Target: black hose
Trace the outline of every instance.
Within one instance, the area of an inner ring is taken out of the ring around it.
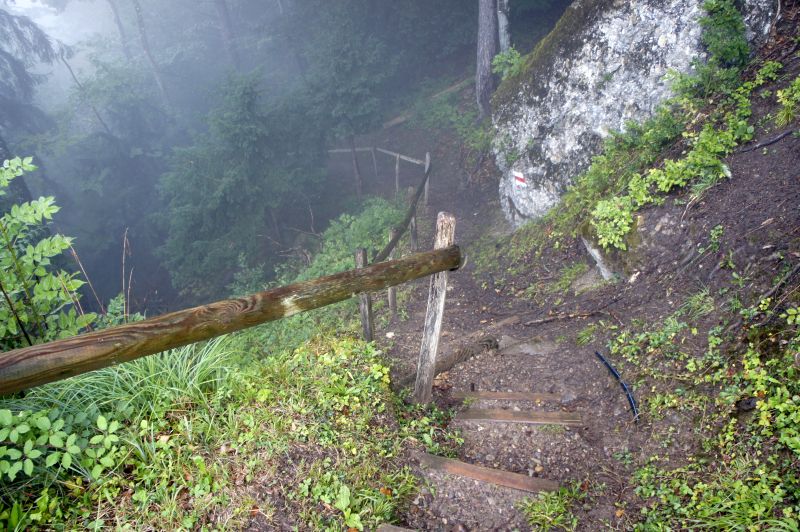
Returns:
[[[638,424],[639,414],[637,404],[627,383],[623,381],[619,373],[599,351],[595,351],[595,353],[598,358],[608,369],[620,384],[626,395],[634,417],[634,422]]]

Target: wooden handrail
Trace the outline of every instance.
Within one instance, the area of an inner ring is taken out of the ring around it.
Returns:
[[[462,258],[458,246],[408,256],[399,260],[377,263],[367,267],[278,288],[249,296],[222,301],[71,338],[11,351],[0,355],[0,395],[10,394],[28,388],[63,379],[86,372],[204,340],[348,299],[359,293],[377,291],[438,272],[457,269]]]
[[[407,229],[416,212],[417,204],[424,193],[428,182],[431,168],[430,157],[426,155],[425,170],[423,179],[419,185],[410,203],[409,208],[404,219],[399,225],[395,227],[397,231],[384,248],[373,257],[373,263],[384,261],[396,246]]]
[[[402,160],[414,164],[421,166],[425,166],[425,161],[417,159],[395,152],[376,147],[373,148],[369,147],[363,147],[354,149],[347,148],[331,149],[327,150],[329,154],[344,153],[351,153],[352,151],[361,152],[366,152],[375,151],[394,157],[398,157]]]

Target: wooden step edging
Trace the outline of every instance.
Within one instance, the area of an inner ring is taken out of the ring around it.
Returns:
[[[555,481],[532,477],[526,475],[470,464],[456,460],[437,456],[426,453],[416,453],[415,458],[424,466],[430,469],[494,484],[501,486],[534,493],[542,491],[556,491],[560,485]]]
[[[539,425],[548,424],[571,426],[581,426],[582,422],[580,414],[565,412],[542,412],[518,411],[499,409],[469,409],[459,413],[455,416],[454,420],[473,421],[505,422],[535,424]]]
[[[556,394],[527,392],[511,392],[489,391],[477,391],[473,392],[453,392],[451,395],[452,398],[460,400],[494,400],[517,401],[548,402],[561,402],[561,396]]]
[[[375,532],[399,532],[412,531],[412,529],[405,528],[398,526],[390,524],[385,523],[378,526]]]

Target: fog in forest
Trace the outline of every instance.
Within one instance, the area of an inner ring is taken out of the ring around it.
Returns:
[[[129,309],[152,314],[229,296],[245,287],[264,288],[287,263],[301,263],[314,253],[328,221],[363,204],[351,176],[331,173],[329,148],[350,148],[359,136],[379,130],[385,122],[419,108],[432,95],[462,81],[475,84],[480,0],[0,0],[0,159],[31,156],[38,169],[14,180],[2,200],[4,211],[25,200],[53,196],[60,209],[46,231],[74,237],[71,249],[58,259],[67,271],[83,270],[91,285],[81,286],[83,306],[96,311],[123,292]],[[551,28],[569,2],[562,0],[513,1],[508,37],[523,55]],[[477,104],[464,111],[476,123],[480,114]]]

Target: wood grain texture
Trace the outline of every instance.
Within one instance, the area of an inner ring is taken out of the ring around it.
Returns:
[[[559,395],[546,393],[522,392],[475,391],[477,392],[455,392],[450,395],[455,399],[463,400],[467,399],[476,400],[495,400],[518,401],[547,402],[559,402],[561,398]]]
[[[431,469],[444,472],[498,485],[528,492],[554,491],[559,488],[558,482],[495,469],[475,465],[455,460],[423,453],[417,453],[416,458],[425,466]]]
[[[490,421],[507,422],[531,424],[551,424],[571,426],[578,426],[582,425],[581,417],[578,413],[558,412],[528,412],[499,409],[469,409],[458,414],[455,418],[459,420],[480,421]]]
[[[0,354],[0,395],[8,394],[96,369],[116,364],[218,336],[345,300],[363,292],[376,291],[439,272],[457,269],[462,255],[456,245],[446,249],[430,251],[409,256],[395,261],[386,262],[317,279],[286,286],[244,297],[222,301],[92,333]]]
[[[412,529],[405,528],[385,523],[378,526],[377,532],[401,532],[412,531]]]
[[[422,341],[418,360],[417,371],[414,393],[414,401],[423,404],[429,403],[432,398],[432,385],[436,370],[436,359],[446,298],[448,272],[444,271],[436,274],[431,278],[429,295]],[[452,245],[455,240],[455,216],[445,212],[440,212],[437,218],[436,235],[433,249],[444,249]]]

